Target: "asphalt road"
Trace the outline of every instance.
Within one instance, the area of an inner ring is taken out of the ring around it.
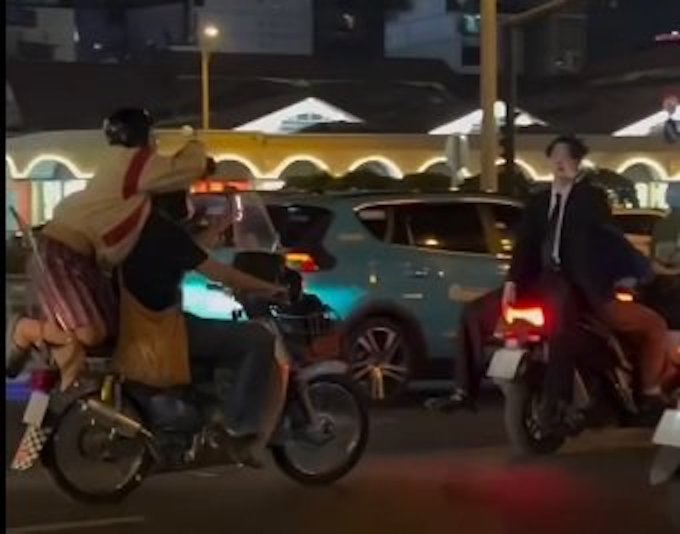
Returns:
[[[151,478],[123,504],[91,508],[71,501],[59,494],[41,467],[24,474],[7,472],[7,534],[24,534],[44,532],[98,534],[194,534],[257,534],[261,533],[294,534],[413,534],[445,533],[468,534],[565,534],[569,533],[666,534],[672,531],[664,488],[650,488],[646,479],[654,450],[649,445],[649,432],[616,430],[581,436],[556,456],[521,464],[512,459],[505,445],[498,400],[492,399],[476,414],[441,415],[423,412],[414,405],[374,412],[370,451],[354,473],[331,488],[303,488],[288,480],[271,465],[260,471],[223,468]],[[8,459],[20,435],[20,405],[13,402],[7,410]]]

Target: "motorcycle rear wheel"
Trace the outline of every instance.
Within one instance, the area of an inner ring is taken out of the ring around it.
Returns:
[[[534,416],[540,395],[539,391],[520,381],[508,384],[504,389],[505,400],[504,405],[504,420],[506,431],[512,451],[517,455],[523,457],[530,457],[550,454],[556,452],[564,444],[565,438],[562,434],[545,434],[540,431]]]
[[[86,401],[90,398],[98,399],[98,393],[87,393],[75,399],[57,416],[49,438],[42,451],[41,458],[43,464],[59,489],[74,500],[89,504],[104,504],[120,502],[141,484],[152,464],[152,457],[142,438],[130,439],[111,433],[111,429],[96,421],[82,409],[82,401]],[[77,471],[113,465],[116,460],[116,450],[132,446],[134,450],[129,468],[120,481],[103,488],[88,488],[84,480],[78,480]],[[141,421],[140,413],[134,402],[127,397],[123,397],[121,411],[126,415]],[[74,474],[68,465],[68,454],[78,457],[72,459],[77,467]],[[69,443],[70,431],[77,437],[74,444]]]
[[[328,375],[315,378],[308,385],[310,400],[319,417],[331,426],[336,425],[335,431],[328,434],[330,438],[325,443],[323,436],[305,438],[305,432],[299,425],[297,431],[293,428],[301,422],[299,406],[291,404],[284,415],[293,427],[290,436],[281,443],[273,446],[271,450],[275,463],[287,476],[304,485],[328,485],[334,483],[351,471],[363,456],[369,438],[369,419],[366,399],[360,387],[348,377],[335,375]],[[343,449],[345,457],[325,468],[317,469],[304,464],[310,457],[304,454],[310,452],[312,457],[333,442],[338,436],[337,427],[342,417],[342,412],[330,408],[334,396],[336,409],[343,403],[350,410],[349,421],[356,427],[353,437]],[[321,439],[315,445],[314,439]]]

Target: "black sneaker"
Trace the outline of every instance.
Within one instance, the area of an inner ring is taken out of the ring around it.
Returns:
[[[459,410],[467,410],[472,412],[476,412],[476,405],[474,402],[464,390],[457,390],[450,395],[445,397],[431,398],[425,401],[424,406],[427,409],[433,411],[441,411],[447,413]]]

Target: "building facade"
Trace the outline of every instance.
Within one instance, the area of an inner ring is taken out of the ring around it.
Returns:
[[[273,189],[281,187],[288,176],[324,171],[339,176],[358,169],[364,169],[396,179],[414,173],[445,170],[447,136],[429,135],[270,135],[224,131],[201,135],[211,154],[218,162],[217,176],[230,180],[252,175],[258,188]],[[83,188],[96,173],[99,162],[103,160],[106,148],[101,132],[81,130],[35,134],[8,139],[6,156],[6,187],[8,201],[35,225],[51,219],[54,206],[65,196]],[[664,207],[665,189],[669,181],[680,181],[680,154],[675,147],[654,138],[596,136],[585,137],[592,151],[586,164],[613,170],[634,180],[638,187],[641,204],[646,207]],[[519,135],[518,140],[518,166],[533,180],[550,180],[550,170],[543,151],[550,138],[543,135]],[[479,148],[478,137],[469,136],[469,152],[462,174],[473,175],[478,173]],[[161,150],[169,153],[178,149],[187,139],[179,131],[165,131],[160,135]],[[8,230],[14,223],[7,218]]]

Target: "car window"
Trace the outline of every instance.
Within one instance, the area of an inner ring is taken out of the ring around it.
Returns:
[[[357,212],[357,216],[362,224],[373,236],[382,241],[384,241],[386,236],[388,225],[388,210],[386,207],[378,206],[363,208]]]
[[[336,260],[324,246],[324,240],[333,220],[334,214],[329,210],[321,207],[301,204],[293,204],[291,205],[268,205],[267,209],[273,224],[279,236],[281,246],[290,251],[301,253],[320,270],[329,269],[335,265]]]
[[[489,253],[479,212],[476,204],[470,203],[456,202],[454,203],[439,203],[431,204],[423,203],[399,206],[395,207],[395,232],[393,238],[395,243],[425,248],[458,252]]]
[[[273,224],[280,237],[281,245],[287,248],[299,248],[320,245],[332,221],[333,215],[329,210],[317,206],[299,205],[268,205],[267,208]]]
[[[497,250],[503,254],[511,254],[514,248],[518,227],[521,222],[523,209],[517,206],[502,204],[489,204],[488,206],[492,214],[492,223],[494,226],[494,239],[498,239]]]

